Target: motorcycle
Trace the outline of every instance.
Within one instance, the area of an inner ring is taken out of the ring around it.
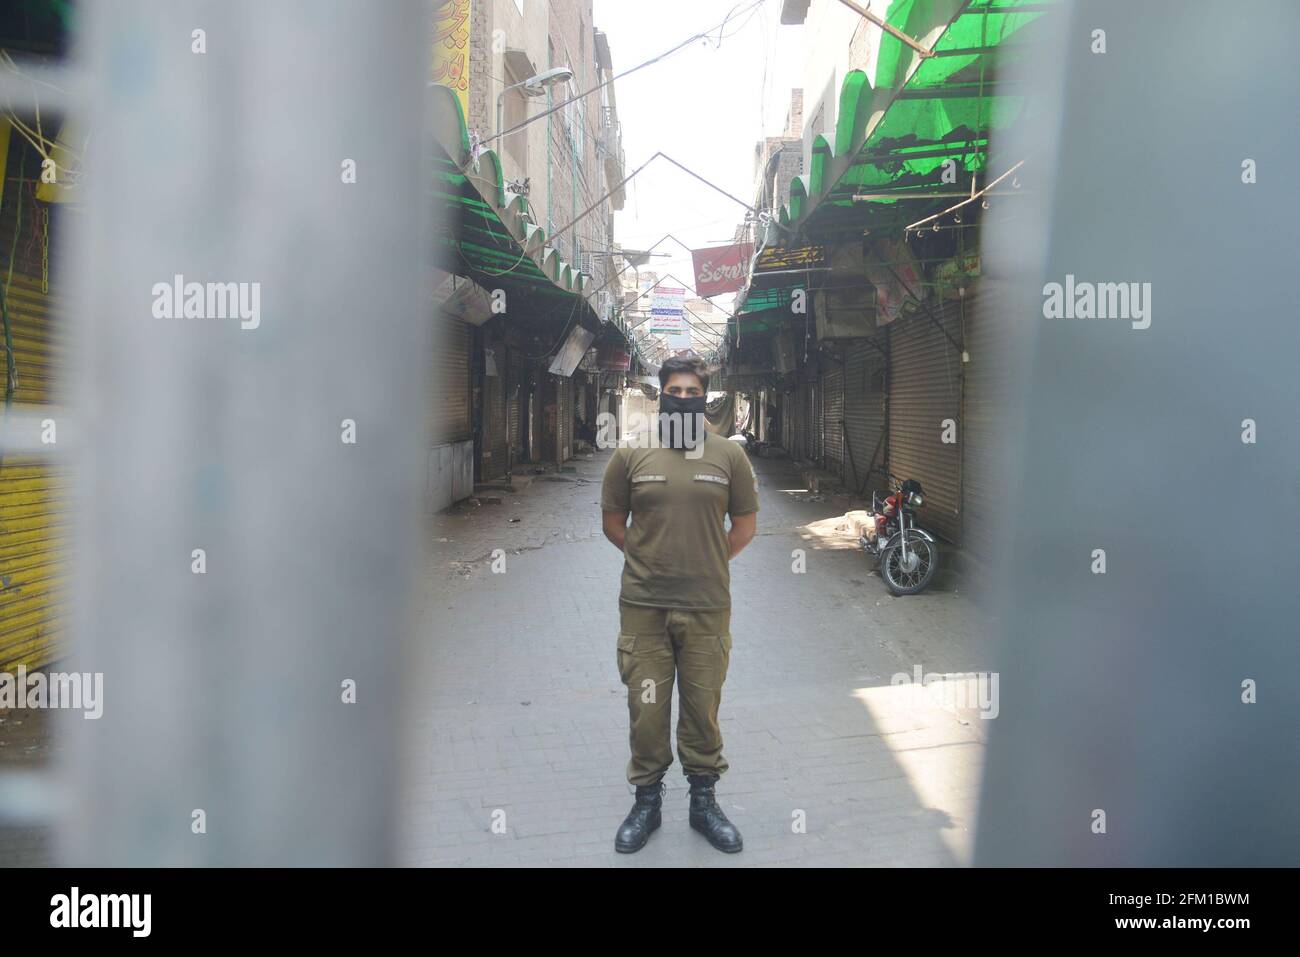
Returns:
[[[873,490],[872,513],[877,531],[873,539],[860,535],[859,544],[866,553],[878,558],[881,576],[894,595],[910,595],[918,593],[928,586],[937,570],[940,552],[933,536],[915,523],[915,512],[925,503],[920,483],[912,479],[901,481],[891,474],[889,478],[893,494],[883,497]]]

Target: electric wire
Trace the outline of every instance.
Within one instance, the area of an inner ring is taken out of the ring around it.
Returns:
[[[622,78],[663,60],[699,39],[708,38],[715,29],[725,28],[736,10],[734,6],[721,23],[704,31],[695,34],[666,51],[620,73],[614,74],[599,84],[583,92],[550,107],[546,110],[506,130],[497,133],[481,141],[485,143],[507,136],[528,125],[557,111],[569,103],[583,98],[611,84],[616,80]],[[760,6],[766,0],[753,0],[743,12],[749,12]],[[725,37],[720,32],[718,43]]]

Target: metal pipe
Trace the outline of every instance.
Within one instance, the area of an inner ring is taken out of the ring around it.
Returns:
[[[855,201],[910,200],[914,199],[923,200],[962,198],[970,200],[970,193],[964,191],[960,192],[930,193],[910,193],[904,192],[886,193],[856,194],[851,198]],[[980,195],[1001,196],[1024,195],[1020,190],[1014,192],[1000,193],[985,193]]]
[[[871,13],[850,0],[840,0],[841,3],[862,17],[913,49],[923,58],[933,56],[932,52],[923,47],[915,40],[906,34],[898,30],[887,23],[881,18]]]
[[[973,191],[970,196],[963,201],[945,210],[904,227],[904,233],[914,229],[918,229],[926,223],[945,216],[985,195],[994,187],[1018,170],[1027,161],[1021,160],[997,178],[978,191]]]

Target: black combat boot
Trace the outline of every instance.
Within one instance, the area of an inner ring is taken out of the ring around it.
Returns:
[[[651,785],[636,787],[635,803],[618,830],[615,843],[615,850],[620,853],[633,853],[645,846],[652,832],[659,828],[661,824],[662,795],[666,785],[661,781]]]
[[[692,828],[702,833],[715,848],[726,853],[740,852],[743,847],[742,837],[738,830],[728,819],[716,802],[714,788],[717,778],[713,776],[687,776],[690,783],[690,800],[689,821]]]

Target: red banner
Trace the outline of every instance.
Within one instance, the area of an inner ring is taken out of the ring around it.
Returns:
[[[695,287],[697,295],[704,297],[741,290],[745,283],[753,250],[752,244],[737,244],[732,246],[716,247],[692,251],[695,273]]]

